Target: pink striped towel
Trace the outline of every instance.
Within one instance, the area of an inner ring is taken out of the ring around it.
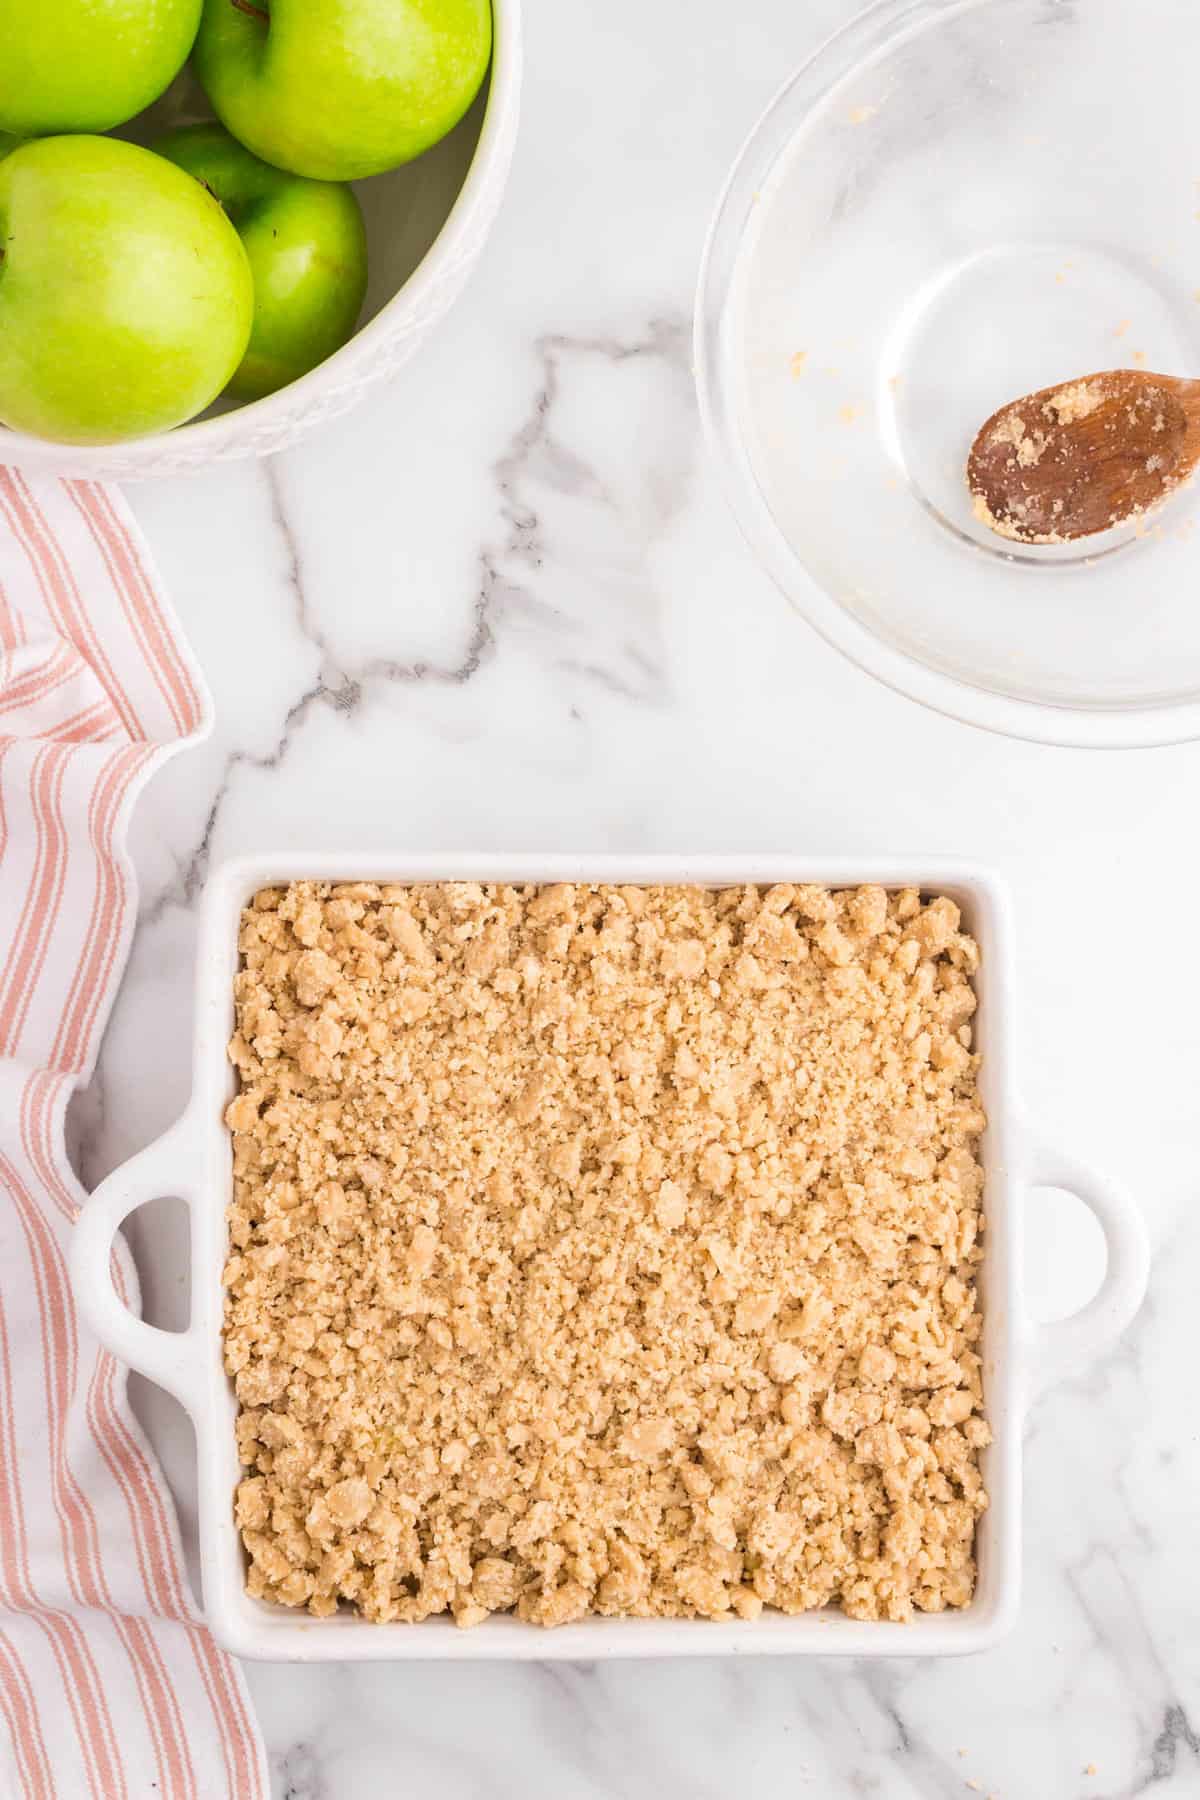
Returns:
[[[147,1800],[151,1796],[260,1800],[268,1792],[265,1759],[239,1669],[213,1645],[188,1592],[173,1508],[163,1478],[128,1405],[124,1373],[76,1320],[66,1272],[66,1244],[82,1195],[65,1155],[63,1125],[68,1096],[91,1070],[134,926],[136,894],[124,840],[131,807],[148,777],[168,756],[209,729],[209,702],[126,508],[111,491],[89,484],[36,481],[0,467],[0,1709],[0,1793],[44,1800]],[[122,1246],[118,1279],[136,1305],[136,1273]]]

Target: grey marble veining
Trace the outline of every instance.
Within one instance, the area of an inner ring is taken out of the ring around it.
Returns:
[[[1103,756],[1047,751],[970,733],[874,687],[824,647],[750,563],[706,464],[691,387],[689,318],[696,267],[712,198],[745,130],[783,76],[850,8],[840,3],[664,6],[528,0],[528,99],[511,192],[473,287],[415,365],[351,416],[283,458],[130,490],[217,700],[214,738],[157,777],[134,822],[142,922],[95,1082],[73,1113],[83,1169],[93,1180],[167,1125],[186,1100],[195,901],[212,859],[256,848],[702,849],[974,855],[1005,873],[1017,902],[1022,1086],[1039,1127],[1124,1180],[1144,1204],[1156,1251],[1151,1301],[1120,1350],[1038,1401],[1027,1438],[1025,1600],[1018,1631],[992,1654],[962,1663],[688,1663],[249,1670],[280,1800],[705,1800],[869,1796],[874,1800],[1123,1800],[1200,1795],[1200,1593],[1194,1547],[1200,1478],[1193,1325],[1200,1240],[1195,1147],[1200,966],[1191,950],[1200,889],[1195,807],[1200,750]],[[148,1208],[133,1228],[151,1316],[178,1322],[186,1305],[180,1210]],[[1078,1303],[1073,1270],[1089,1244],[1031,1197],[1030,1272],[1052,1306]],[[193,1480],[190,1434],[175,1404],[141,1386],[138,1397],[189,1523]]]

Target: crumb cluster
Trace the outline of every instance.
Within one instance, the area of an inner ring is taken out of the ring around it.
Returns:
[[[1071,425],[1090,416],[1105,401],[1106,393],[1103,382],[1086,380],[1071,383],[1051,393],[1041,409],[1047,417],[1054,417],[1060,426]]]
[[[323,1617],[345,1602],[375,1621],[416,1621],[447,1610],[464,1627],[504,1610],[549,1627],[590,1613],[754,1618],[767,1605],[790,1613],[834,1603],[857,1618],[898,1620],[970,1601],[984,1444],[977,1280],[982,1226],[973,983],[978,953],[949,898],[861,889],[298,884],[261,891],[242,915],[232,1058],[241,1082],[227,1113],[234,1158],[224,1346],[239,1401],[237,1510],[252,1593]]]
[[[1018,466],[1024,468],[1036,466],[1044,453],[1048,441],[1046,433],[1036,429],[1028,432],[1023,418],[1018,414],[1010,412],[1004,415],[989,437],[988,442],[991,447],[1001,449],[1007,446],[1012,451]],[[1043,411],[1049,412],[1048,405]]]

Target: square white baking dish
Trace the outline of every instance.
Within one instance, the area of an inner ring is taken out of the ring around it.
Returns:
[[[108,1349],[179,1398],[191,1417],[197,1436],[201,1557],[206,1617],[219,1643],[238,1655],[265,1660],[538,1659],[789,1653],[918,1656],[972,1652],[994,1644],[1014,1623],[1020,1597],[1021,1441],[1025,1414],[1034,1392],[1109,1345],[1132,1318],[1144,1293],[1148,1262],[1143,1226],[1135,1206],[1101,1176],[1030,1134],[1017,1103],[1012,1062],[1014,992],[1008,900],[995,876],[951,861],[765,856],[572,857],[557,855],[396,856],[288,853],[231,861],[211,874],[202,903],[199,940],[193,1093],[185,1114],[164,1136],[102,1182],[83,1209],[73,1238],[72,1275],[82,1314]],[[790,881],[846,886],[869,882],[946,893],[957,901],[982,951],[976,1042],[982,1054],[981,1091],[990,1122],[983,1140],[987,1233],[982,1271],[984,1379],[994,1441],[983,1460],[991,1503],[979,1526],[979,1585],[970,1607],[901,1624],[851,1620],[834,1611],[791,1617],[769,1612],[754,1622],[589,1619],[550,1631],[501,1615],[466,1633],[442,1618],[417,1624],[372,1624],[346,1612],[321,1620],[253,1600],[244,1591],[244,1560],[231,1502],[240,1471],[233,1434],[237,1402],[221,1361],[222,1269],[226,1254],[225,1208],[231,1192],[231,1146],[221,1115],[235,1088],[225,1048],[232,1031],[239,912],[257,888],[295,879],[425,882],[449,880],[725,885]],[[1100,1290],[1078,1314],[1051,1325],[1031,1326],[1021,1300],[1023,1200],[1037,1185],[1071,1189],[1093,1209],[1106,1235],[1108,1265]],[[149,1326],[125,1309],[111,1282],[112,1235],[136,1207],[164,1194],[184,1197],[191,1212],[191,1320],[186,1333],[169,1333]]]

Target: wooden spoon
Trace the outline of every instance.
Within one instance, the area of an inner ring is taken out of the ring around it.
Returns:
[[[1006,405],[990,417],[974,439],[966,473],[977,518],[1004,537],[1030,543],[1068,542],[1110,529],[1155,507],[1192,476],[1200,459],[1200,382],[1126,369],[1098,373],[1041,390]]]

